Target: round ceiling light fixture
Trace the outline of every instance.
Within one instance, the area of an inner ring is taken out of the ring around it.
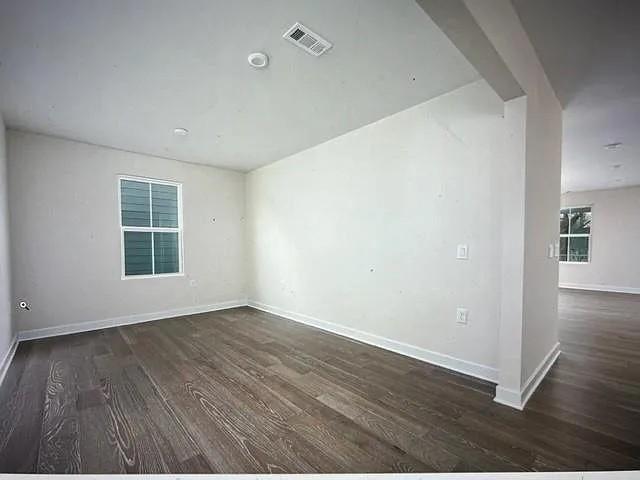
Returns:
[[[184,128],[178,127],[180,128],[175,128],[173,131],[174,134],[180,136],[186,136],[190,133],[189,132],[186,128]]]
[[[264,68],[268,65],[269,61],[269,57],[265,53],[259,52],[253,52],[248,57],[248,61],[251,66],[255,68],[260,69]]]
[[[615,142],[613,143],[612,143],[604,145],[604,148],[607,150],[618,150],[622,145],[622,143],[620,142]]]

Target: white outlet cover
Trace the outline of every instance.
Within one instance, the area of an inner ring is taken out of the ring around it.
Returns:
[[[468,324],[468,316],[469,312],[468,309],[464,308],[457,308],[456,317],[456,323],[461,325],[465,325]]]
[[[468,245],[464,244],[461,244],[457,246],[457,259],[463,259],[465,260],[469,258],[469,252]]]

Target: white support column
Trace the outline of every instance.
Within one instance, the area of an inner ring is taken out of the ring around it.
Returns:
[[[525,93],[525,97],[507,102],[504,107],[509,131],[507,144],[508,158],[507,172],[524,169],[524,186],[517,178],[518,184],[514,189],[521,189],[514,207],[523,224],[512,230],[511,218],[503,218],[505,225],[504,237],[502,311],[501,318],[499,378],[496,401],[521,409],[560,353],[557,337],[558,262],[556,258],[548,258],[548,247],[557,241],[559,233],[558,215],[560,204],[562,110],[531,43],[510,0],[465,0],[465,5]],[[519,365],[519,375],[513,365]],[[521,237],[520,230],[523,225],[525,229]],[[515,259],[505,258],[513,254]]]
[[[502,247],[501,270],[501,310],[499,340],[499,381],[496,391],[495,401],[517,408],[521,407],[520,391],[522,383],[522,337],[523,333],[525,222],[526,209],[525,200],[526,168],[526,126],[527,106],[526,97],[520,97],[515,99],[505,102],[505,148],[501,171],[502,175],[500,184],[502,188]]]
[[[521,409],[559,354],[557,338],[557,301],[558,267],[557,259],[548,257],[549,246],[557,242],[559,225],[562,110],[531,43],[510,0],[415,0],[468,59],[505,102],[506,133],[501,183],[503,189],[501,287],[501,316],[499,338],[499,378],[496,401]]]

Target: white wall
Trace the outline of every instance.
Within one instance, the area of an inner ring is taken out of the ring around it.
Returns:
[[[558,211],[560,202],[562,113],[560,105],[546,79],[544,72],[541,68],[537,73],[537,84],[528,89],[527,101],[526,150],[526,175],[525,198],[526,203],[524,275],[524,308],[522,382],[523,386],[558,342],[558,312],[557,299],[558,265],[557,258],[548,258],[548,246],[556,243],[559,233]]]
[[[493,368],[497,365],[499,300],[500,218],[498,178],[503,140],[503,103],[484,82],[477,82],[250,173],[247,182],[248,231],[251,279],[250,299],[280,311],[298,313]],[[470,309],[469,325],[455,325],[457,306]],[[468,243],[471,256],[469,261],[456,260],[456,244]]]
[[[512,156],[512,161],[521,162],[525,169],[521,191],[525,201],[523,215],[518,213],[523,222],[524,242],[522,265],[513,270],[513,279],[523,278],[522,286],[515,284],[502,292],[503,298],[522,298],[522,315],[503,315],[501,329],[506,332],[516,330],[506,323],[520,323],[522,331],[521,344],[514,338],[503,338],[501,342],[501,379],[498,394],[507,393],[513,399],[501,398],[503,402],[521,406],[526,399],[528,386],[536,382],[531,376],[545,367],[545,361],[557,348],[557,291],[558,269],[557,259],[547,257],[548,245],[556,242],[559,233],[558,212],[560,201],[560,185],[562,110],[543,68],[510,0],[488,0],[481,2],[464,0],[467,7],[488,37],[526,95],[526,106],[518,99],[508,102],[506,109],[524,110],[512,118],[525,129],[519,140],[522,148],[521,154]],[[507,243],[511,240],[508,235],[502,240]],[[517,362],[519,348],[521,360]],[[520,239],[519,231],[514,237]]]
[[[27,299],[31,305],[31,311],[16,311],[17,326],[22,331],[157,312],[174,311],[246,298],[246,268],[244,254],[244,174],[137,154],[34,134],[8,130],[9,186],[11,221],[13,297]],[[121,263],[117,174],[127,174],[183,182],[184,242],[184,277],[121,280]]]
[[[586,264],[560,264],[560,286],[565,286],[592,289],[640,293],[640,251],[638,247],[640,241],[640,187],[566,193],[562,197],[562,207],[592,205],[592,219],[591,262]]]
[[[7,159],[5,141],[5,126],[0,113],[0,382],[2,378],[2,372],[3,362],[10,348],[14,335],[14,329],[12,323],[11,304],[10,266],[9,245],[9,218],[7,184]]]

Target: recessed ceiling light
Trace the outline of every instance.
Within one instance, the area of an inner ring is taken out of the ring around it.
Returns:
[[[248,57],[248,61],[251,66],[258,69],[264,68],[268,65],[269,57],[264,53],[260,52],[251,53]]]
[[[186,136],[190,133],[189,132],[187,129],[183,128],[175,128],[172,132],[176,135],[182,136]]]
[[[616,142],[612,143],[604,145],[604,148],[607,150],[615,150],[619,149],[622,145],[622,143],[620,142]]]

